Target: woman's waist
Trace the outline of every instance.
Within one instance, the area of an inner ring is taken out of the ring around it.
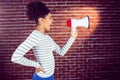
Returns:
[[[52,70],[53,71],[55,67],[55,61],[53,60],[50,61],[50,60],[46,61],[38,61],[38,62],[45,71],[47,72]]]
[[[43,68],[44,70],[49,71],[54,70],[55,66],[55,63],[53,62],[49,62],[51,63],[40,63],[40,64]]]
[[[45,73],[41,71],[36,74],[39,75],[41,77],[45,77],[43,78],[48,77],[54,74],[54,69],[52,67],[51,69],[47,70],[49,69],[45,69]]]

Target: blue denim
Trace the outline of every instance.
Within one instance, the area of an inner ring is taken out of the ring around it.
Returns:
[[[32,78],[32,80],[54,80],[54,76],[53,75],[47,78],[43,78],[39,76],[36,74],[34,74]]]

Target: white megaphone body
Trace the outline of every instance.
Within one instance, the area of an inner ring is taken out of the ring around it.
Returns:
[[[71,19],[67,20],[67,26],[71,28],[73,30],[71,31],[75,33],[77,27],[84,27],[88,29],[90,25],[90,23],[89,16],[87,16],[81,19]]]

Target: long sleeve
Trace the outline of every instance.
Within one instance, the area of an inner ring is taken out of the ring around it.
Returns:
[[[25,58],[24,55],[32,48],[37,44],[37,40],[38,41],[36,36],[32,34],[29,36],[28,37],[22,44],[20,44],[13,54],[11,58],[11,60],[12,62],[20,64],[25,66],[29,66],[37,68],[41,66],[40,65],[39,63],[29,59]]]
[[[72,37],[70,37],[66,44],[61,48],[59,48],[61,47],[54,42],[55,46],[55,50],[54,51],[59,54],[59,55],[64,56],[65,54],[69,49],[73,43],[75,39]]]

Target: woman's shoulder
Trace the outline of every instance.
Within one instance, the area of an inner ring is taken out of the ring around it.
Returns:
[[[40,36],[39,35],[36,31],[37,30],[33,30],[29,35],[28,38],[33,39],[34,39],[38,40]]]
[[[38,38],[39,35],[37,31],[35,30],[33,30],[30,35],[35,36],[37,36]]]
[[[47,35],[45,35],[41,34],[38,30],[33,30],[29,36],[32,37],[36,38],[40,40],[46,38]]]

